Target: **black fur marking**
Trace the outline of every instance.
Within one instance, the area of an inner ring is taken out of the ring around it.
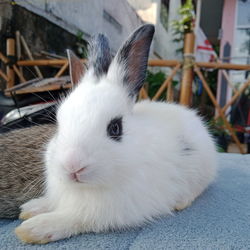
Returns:
[[[89,61],[89,68],[93,67],[95,76],[99,78],[101,75],[106,74],[109,68],[112,58],[108,40],[107,37],[102,34],[98,34],[98,35],[93,37],[89,44],[88,50],[89,52],[89,57],[88,55]]]
[[[117,141],[121,141],[123,133],[123,130],[122,117],[118,117],[113,119],[112,119],[108,125],[107,128],[107,135],[113,140]]]
[[[129,92],[129,96],[133,97],[137,95],[143,84],[145,80],[146,74],[147,65],[150,48],[155,29],[153,25],[148,24],[141,27],[134,32],[119,51],[117,55],[117,62],[124,68],[125,74],[123,80],[123,84],[127,87]]]
[[[192,151],[194,150],[190,147],[187,146],[182,149],[184,151]]]
[[[186,146],[187,147],[182,148],[182,155],[184,155],[188,156],[193,155],[194,149],[190,147]]]
[[[192,155],[195,150],[190,144],[191,143],[187,142],[185,138],[180,138],[180,141],[181,151],[183,155]]]

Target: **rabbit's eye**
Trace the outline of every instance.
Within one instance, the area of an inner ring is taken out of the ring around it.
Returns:
[[[110,138],[114,140],[119,141],[121,140],[122,132],[122,117],[118,117],[120,118],[116,118],[112,119],[108,125],[107,129],[107,133]]]

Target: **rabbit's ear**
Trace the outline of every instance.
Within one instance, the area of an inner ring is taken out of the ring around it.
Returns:
[[[150,24],[146,24],[137,29],[129,38],[120,49],[117,54],[114,60],[114,66],[116,69],[113,68],[112,71],[120,72],[122,77],[122,81],[124,85],[129,91],[129,96],[134,97],[138,94],[145,80],[149,53],[152,40],[154,33],[154,26]]]
[[[68,49],[67,52],[68,59],[69,61],[69,65],[71,81],[72,84],[78,84],[80,81],[83,75],[84,71],[84,65],[81,61],[72,51]]]
[[[88,64],[89,70],[93,70],[95,76],[98,78],[104,74],[106,74],[109,68],[112,58],[108,40],[107,37],[102,34],[97,34],[99,35],[94,36],[91,40],[88,47]]]

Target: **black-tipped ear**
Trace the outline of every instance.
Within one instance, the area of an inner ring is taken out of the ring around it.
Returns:
[[[73,84],[78,84],[80,81],[84,73],[84,65],[81,61],[71,50],[67,49],[67,54],[69,62],[69,68],[71,80],[72,85]]]
[[[154,26],[150,24],[146,24],[137,29],[129,38],[121,48],[118,52],[115,59],[118,64],[118,67],[122,67],[121,72],[124,72],[123,81],[124,85],[128,88],[129,95],[133,97],[136,96],[143,85],[146,76],[146,72],[150,47],[155,30]]]
[[[103,76],[101,75],[106,74],[109,68],[112,58],[108,40],[107,37],[102,34],[98,34],[92,38],[89,44],[88,51],[88,58],[89,64],[88,62],[89,69],[93,69],[94,73],[95,76],[98,77]]]

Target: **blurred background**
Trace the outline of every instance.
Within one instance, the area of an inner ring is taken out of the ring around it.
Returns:
[[[150,98],[156,100],[165,100],[196,108],[204,118],[216,140],[219,151],[249,153],[250,135],[250,84],[249,80],[250,60],[250,0],[107,0],[0,0],[0,112],[1,126],[0,132],[4,133],[12,129],[50,122],[48,115],[53,116],[57,100],[66,94],[71,86],[66,55],[66,49],[72,49],[85,62],[87,54],[87,44],[92,35],[99,33],[105,33],[110,41],[111,50],[114,55],[128,35],[145,22],[155,24],[156,31],[151,48],[148,72],[145,85],[140,94],[139,99]]]

